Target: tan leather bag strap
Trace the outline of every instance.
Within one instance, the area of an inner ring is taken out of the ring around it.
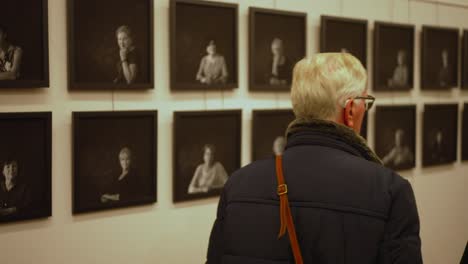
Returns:
[[[282,156],[278,155],[276,158],[276,170],[278,185],[277,189],[277,193],[280,199],[280,222],[281,224],[278,239],[285,235],[286,229],[288,232],[289,238],[296,264],[303,264],[302,256],[295,229],[288,198],[288,189],[284,179],[282,161]]]

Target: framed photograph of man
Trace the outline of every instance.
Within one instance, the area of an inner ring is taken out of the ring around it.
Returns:
[[[321,22],[320,47],[320,52],[343,52],[350,53],[360,60],[365,68],[367,64],[367,41],[368,21],[366,20],[347,18],[328,16],[321,15]]]
[[[28,113],[0,113],[0,223],[49,217],[52,213],[51,174],[51,150],[52,146],[51,129],[52,112],[32,112]]]
[[[281,11],[268,9],[250,7],[249,20],[249,90],[254,91],[289,91],[292,78],[292,71],[295,64],[300,60],[306,56],[306,40],[307,13]]]
[[[415,167],[416,123],[416,105],[406,105],[404,106],[377,106],[375,118],[375,144],[374,144],[376,153],[382,160],[385,166],[395,170],[401,170],[410,169]]]
[[[253,110],[252,133],[252,161],[273,157],[275,155],[281,155],[283,152],[286,145],[286,131],[288,126],[295,118],[292,109],[284,109],[280,110]]]
[[[458,51],[459,47],[459,28],[447,28],[428,26],[423,26],[422,29],[421,78],[421,90],[446,90],[458,86],[458,63],[459,55]]]
[[[462,160],[467,161],[468,159],[468,103],[465,103],[464,106],[462,124]]]
[[[424,106],[423,125],[423,167],[445,164],[449,164],[455,162],[457,158],[457,143],[458,121],[458,104],[430,104]]]
[[[373,87],[374,91],[399,91],[410,90],[413,88],[414,72],[414,49],[415,27],[412,25],[408,25],[379,22],[375,22],[374,29],[374,56]]]
[[[462,89],[468,89],[468,30],[464,30],[463,33],[463,42],[462,51],[463,55],[462,62],[462,73],[461,71],[462,79]]]
[[[220,194],[223,187],[229,176],[235,171],[240,168],[241,156],[241,110],[228,110],[222,111],[182,112],[174,112],[173,161],[173,195],[174,202],[180,202],[216,196]]]
[[[154,87],[153,44],[153,0],[98,0],[68,0],[68,36],[69,90],[103,90],[124,89],[128,90],[143,89],[150,89]]]
[[[157,177],[157,111],[118,111],[116,112],[73,112],[73,163],[74,167],[73,182],[73,214],[123,207],[156,203]]]
[[[214,2],[194,0],[171,0],[170,5],[170,70],[171,90],[178,91],[192,91],[201,90],[205,91],[216,90],[226,90],[238,88],[238,5],[236,4]]]
[[[17,0],[13,1],[1,1],[0,29],[0,88],[47,88],[49,85],[49,63],[48,40],[48,0]]]

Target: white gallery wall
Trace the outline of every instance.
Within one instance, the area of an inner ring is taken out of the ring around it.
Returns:
[[[56,264],[113,263],[204,263],[211,226],[215,218],[217,198],[178,204],[172,203],[172,146],[173,110],[196,110],[243,109],[242,165],[250,163],[251,121],[251,109],[266,109],[287,108],[291,107],[288,93],[248,93],[248,7],[252,6],[304,12],[308,12],[308,56],[318,51],[320,15],[324,14],[369,19],[369,36],[368,65],[372,65],[372,29],[374,20],[415,24],[417,33],[416,39],[415,90],[403,93],[376,93],[377,104],[384,105],[413,103],[418,105],[417,144],[417,165],[415,169],[401,173],[413,184],[420,214],[424,262],[430,264],[450,264],[459,262],[468,238],[468,163],[458,160],[455,164],[430,168],[421,168],[422,142],[421,136],[423,103],[456,102],[461,103],[468,102],[468,92],[457,89],[447,92],[421,92],[419,88],[420,32],[422,24],[468,28],[468,9],[404,0],[251,0],[225,1],[239,3],[239,88],[228,92],[209,92],[171,93],[169,88],[169,0],[154,0],[155,72],[155,90],[128,92],[68,92],[67,83],[66,0],[49,0],[50,89],[0,90],[0,112],[53,111],[53,164],[52,168],[53,192],[53,217],[47,219],[0,225],[0,262],[7,264],[39,263]],[[141,110],[157,109],[159,113],[158,152],[158,204],[72,216],[72,111],[125,110]],[[371,111],[369,138],[372,146],[374,117]],[[468,0],[455,2],[468,5]]]

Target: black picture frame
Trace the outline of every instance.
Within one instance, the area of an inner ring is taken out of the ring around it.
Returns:
[[[462,122],[462,159],[463,161],[467,161],[468,159],[468,103],[464,103],[463,117]]]
[[[450,89],[458,86],[459,45],[459,28],[440,27],[423,25],[421,35],[421,70],[420,74],[421,82],[421,90],[432,91],[441,91]],[[447,57],[448,65],[447,67],[439,67],[443,65],[444,57]],[[440,56],[436,56],[433,54],[440,54]]]
[[[230,90],[238,88],[238,34],[238,4],[225,3],[195,0],[170,0],[170,90],[183,92],[192,91],[209,91]],[[207,84],[203,84],[198,80],[197,67],[199,71],[207,48],[213,41],[221,56],[228,74],[224,83],[218,79],[219,83]],[[215,21],[218,19],[223,21]]]
[[[373,83],[373,91],[407,91],[413,89],[414,85],[414,70],[415,38],[415,25],[390,23],[378,21],[374,23],[374,30]],[[397,65],[400,63],[401,59],[401,65]]]
[[[4,27],[7,32],[7,37],[11,40],[11,44],[20,47],[22,51],[22,55],[19,78],[12,80],[0,80],[0,89],[7,89],[12,88],[17,89],[40,88],[49,88],[49,55],[48,12],[48,0],[30,0],[28,1],[7,1],[2,4],[2,10],[5,10],[2,15],[2,20],[0,24]]]
[[[462,89],[468,90],[468,30],[466,29],[464,30],[463,31],[462,51],[463,56],[462,63],[462,68],[461,77],[462,83],[461,85]]]
[[[307,13],[300,12],[282,11],[274,9],[270,9],[251,7],[249,9],[249,91],[278,92],[289,92],[292,78],[292,71],[295,64],[307,55]],[[284,80],[273,79],[278,84],[271,84],[272,80],[267,80],[273,77],[267,75],[271,75],[272,67],[272,61],[270,64],[262,63],[268,61],[268,56],[271,56],[271,49],[272,43],[276,40],[281,43],[282,49],[285,49],[285,64]],[[286,82],[284,85],[281,81]],[[265,54],[265,50],[269,51]]]
[[[416,105],[393,105],[391,106],[377,106],[375,117],[375,125],[374,130],[375,140],[374,144],[376,153],[382,160],[384,165],[394,170],[406,170],[414,168],[416,163]],[[396,147],[397,141],[400,146]]]
[[[67,0],[68,16],[68,80],[69,90],[145,90],[154,88],[154,35],[153,0],[138,0],[134,1],[116,0],[104,0],[99,1],[89,0]],[[133,53],[128,55],[127,61],[130,65],[133,61],[137,66],[137,76],[133,82],[128,84],[121,73],[118,65],[122,64],[116,39],[117,29],[123,26],[128,26],[135,49]]]
[[[207,184],[208,188],[192,188],[197,172],[204,162],[204,156],[207,151],[207,146],[211,149],[210,154],[217,153],[210,156],[214,165],[212,167],[215,174],[214,178],[219,178],[218,185],[224,185],[225,180],[235,171],[240,168],[241,162],[242,126],[242,110],[222,110],[218,111],[190,111],[174,112],[173,149],[173,200],[175,203],[219,196],[223,186],[212,187]],[[225,148],[219,148],[220,144]],[[215,150],[211,147],[214,146]]]
[[[151,204],[157,202],[157,123],[158,115],[157,111],[118,111],[112,112],[105,111],[101,112],[73,112],[73,214],[77,214],[133,206]],[[116,176],[123,175],[124,167],[119,163],[124,151],[131,163],[126,165],[128,169],[125,177],[120,181]],[[115,200],[107,198],[103,200],[104,194],[119,194],[119,198]]]
[[[1,168],[0,177],[0,223],[14,222],[19,221],[46,218],[52,216],[52,180],[51,176],[52,160],[52,112],[25,112],[23,113],[0,113],[0,143],[2,147],[0,150],[0,164]],[[17,178],[15,186],[9,191],[13,192],[10,197],[14,197],[10,203],[16,203],[8,205],[4,195],[6,191],[3,170],[6,162],[12,164],[14,161],[16,165]],[[4,209],[16,207],[16,212],[12,213],[6,213]],[[34,175],[34,177],[28,177],[24,175]]]
[[[368,25],[368,21],[362,19],[348,18],[323,15],[321,17],[320,40],[320,52],[349,52],[361,61],[362,65],[367,69],[367,47]],[[340,44],[346,44],[344,46]]]
[[[424,106],[423,121],[423,158],[422,163],[423,167],[433,166],[454,163],[457,159],[457,149],[458,117],[458,104],[427,104]]]
[[[285,148],[286,140],[286,131],[289,124],[296,119],[292,109],[266,109],[264,110],[254,110],[252,113],[252,138],[251,149],[252,161],[274,157],[275,154],[273,149],[276,141]]]

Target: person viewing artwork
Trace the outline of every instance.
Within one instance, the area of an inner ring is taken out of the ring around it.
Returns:
[[[270,66],[271,71],[269,75],[269,85],[286,85],[290,83],[291,79],[292,70],[291,63],[287,56],[284,53],[284,46],[283,41],[279,38],[274,38],[271,45],[272,59],[270,63],[271,67]]]
[[[116,66],[117,70],[117,75],[115,79],[114,78],[114,83],[121,84],[132,84],[136,82],[138,76],[139,70],[139,56],[135,47],[132,33],[131,28],[125,25],[121,25],[116,31],[116,36],[117,42],[119,49],[119,59]]]
[[[228,176],[226,171],[223,165],[219,162],[215,160],[215,156],[216,150],[214,145],[207,144],[203,148],[203,164],[200,164],[196,169],[192,179],[188,188],[188,194],[202,193],[206,193],[213,189],[217,189],[222,188],[227,180]]]
[[[0,178],[0,219],[3,215],[3,217],[19,213],[27,207],[30,202],[29,192],[28,191],[25,184],[21,184],[18,180],[18,162],[13,159],[8,159],[3,163],[2,168],[2,174]]]
[[[397,65],[395,69],[394,70],[392,78],[388,80],[388,86],[391,87],[404,87],[408,85],[408,68],[406,60],[406,52],[403,50],[399,50],[397,54]]]
[[[0,80],[17,80],[20,76],[21,60],[22,62],[23,51],[21,47],[13,45],[9,40],[7,31],[4,26],[0,25]]]
[[[209,85],[216,84],[224,84],[227,82],[228,74],[226,62],[224,56],[218,53],[217,50],[216,45],[214,40],[211,40],[206,48],[206,54],[201,60],[198,71],[196,75],[196,80],[203,84]]]
[[[382,160],[385,166],[395,167],[399,167],[405,164],[412,163],[414,160],[414,155],[409,146],[405,145],[405,133],[403,129],[398,129],[395,131],[394,146],[389,152]]]

